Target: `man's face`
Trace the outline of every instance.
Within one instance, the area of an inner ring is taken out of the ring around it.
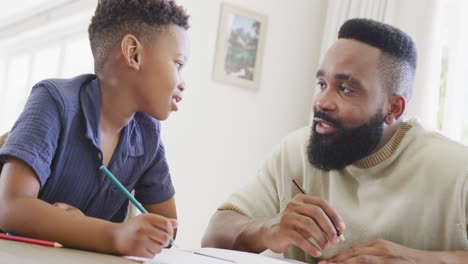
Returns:
[[[383,132],[384,118],[383,105],[387,96],[381,84],[378,69],[381,51],[364,43],[347,39],[340,39],[329,49],[317,73],[317,79],[319,91],[314,106],[314,120],[312,128],[312,133],[308,148],[308,158],[312,165],[323,170],[341,169],[372,153],[380,142]]]

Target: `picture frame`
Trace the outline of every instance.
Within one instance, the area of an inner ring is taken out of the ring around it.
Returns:
[[[229,4],[223,2],[221,9],[216,47],[215,60],[213,72],[213,79],[224,83],[255,90],[259,88],[260,84],[265,43],[266,39],[267,25],[267,18],[265,15]]]

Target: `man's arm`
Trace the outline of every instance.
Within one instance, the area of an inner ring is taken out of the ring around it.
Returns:
[[[392,263],[423,264],[459,264],[468,263],[468,251],[429,251],[419,250],[407,247],[385,240],[381,239],[357,245],[350,248],[327,260],[320,261],[319,264],[348,264],[359,263],[382,264]]]
[[[163,217],[151,214],[136,217],[124,223],[115,223],[70,212],[37,199],[40,183],[34,171],[23,161],[13,158],[7,158],[0,176],[0,229],[20,235],[54,241],[69,247],[114,254],[148,256],[152,256],[157,253],[168,243],[173,231],[170,221]]]
[[[434,257],[439,261],[437,263],[449,264],[447,263],[456,264],[461,264],[468,263],[468,252],[466,251],[461,251],[445,252],[441,251],[443,252],[433,252]]]
[[[209,247],[229,249],[259,253],[267,249],[265,245],[264,238],[267,229],[270,224],[271,220],[267,219],[258,219],[254,220],[249,218],[248,217],[233,211],[218,211],[212,218],[204,236],[202,240],[202,247]]]
[[[343,222],[336,212],[324,201],[318,198],[306,195],[299,194],[292,199],[281,213],[274,217],[270,218],[257,218],[253,219],[236,212],[230,211],[218,211],[212,219],[208,227],[202,242],[202,246],[207,247],[217,247],[258,253],[263,251],[269,249],[276,253],[283,253],[288,249],[290,245],[296,245],[309,255],[320,258],[322,249],[327,250],[331,245],[340,242],[337,234],[337,230],[344,231],[344,226]],[[317,242],[318,248],[308,240],[312,238]]]

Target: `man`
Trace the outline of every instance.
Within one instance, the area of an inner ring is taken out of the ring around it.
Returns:
[[[327,263],[467,263],[468,251],[467,226],[468,162],[468,148],[435,133],[425,130],[417,120],[404,120],[405,105],[410,99],[416,64],[416,48],[411,38],[397,28],[368,19],[353,19],[344,23],[340,29],[338,39],[328,51],[317,73],[319,93],[314,104],[314,121],[312,127],[299,130],[287,136],[262,167],[255,182],[234,194],[221,206],[209,225],[202,242],[203,246],[226,248],[260,253],[267,249],[301,261]],[[302,194],[293,183],[293,179],[301,184],[307,194]],[[342,233],[347,240],[339,241]]]

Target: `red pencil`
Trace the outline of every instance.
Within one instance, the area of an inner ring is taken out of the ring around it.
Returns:
[[[306,194],[305,190],[301,187],[295,179],[292,179],[292,180],[294,184],[299,190],[302,194]],[[340,240],[344,241],[345,239],[344,235],[340,233],[341,232],[337,230],[338,236],[340,239]]]
[[[10,240],[15,241],[21,242],[28,243],[45,246],[54,247],[59,247],[57,248],[63,247],[62,245],[56,242],[49,241],[37,239],[30,238],[17,236],[13,235],[1,234],[0,232],[0,239]]]
[[[306,194],[305,190],[299,185],[295,179],[292,179],[292,180],[295,185],[299,190],[302,194]]]

